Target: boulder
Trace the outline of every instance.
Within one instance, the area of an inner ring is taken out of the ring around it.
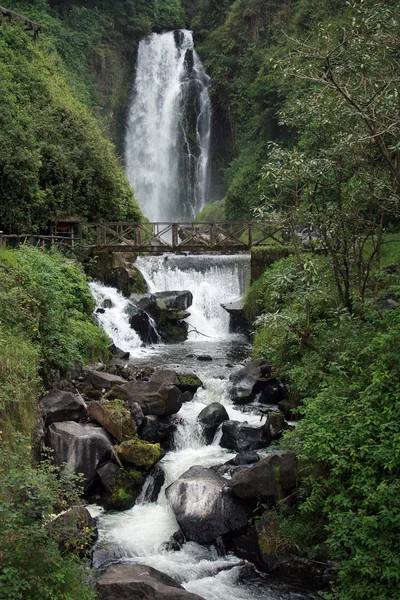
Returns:
[[[268,444],[268,438],[265,437],[264,426],[258,427],[249,425],[247,421],[240,422],[229,420],[222,423],[222,437],[220,441],[220,445],[225,448],[233,450],[237,452],[246,452],[266,447]]]
[[[198,357],[197,355],[197,360],[203,362],[209,362],[213,360],[211,356],[209,355],[199,355]]]
[[[130,353],[119,348],[112,343],[109,347],[109,349],[110,353],[114,355],[117,359],[124,360],[125,360],[129,359],[130,355]]]
[[[244,534],[235,538],[233,545],[233,549],[236,555],[250,562],[264,572],[273,572],[287,557],[287,552],[282,552],[279,547],[279,541],[280,537],[278,524],[273,519],[266,519],[254,525]]]
[[[125,382],[123,379],[123,384],[114,386],[109,395],[110,398],[117,398],[127,401],[130,408],[134,402],[140,405],[144,415],[154,415],[165,416],[178,413],[182,405],[181,400],[181,391],[175,386],[165,386],[152,382],[143,382],[139,381]]]
[[[163,386],[167,386],[176,385],[177,380],[178,376],[175,370],[158,369],[152,374],[150,378],[150,382],[159,384]]]
[[[199,388],[203,387],[203,383],[199,377],[193,373],[179,373],[177,377],[177,382],[174,384],[183,392],[181,393],[190,392],[193,396]]]
[[[110,510],[127,510],[133,507],[141,491],[142,486],[145,479],[142,473],[132,468],[124,469],[113,463],[110,462],[98,469],[98,474],[102,484],[107,493],[105,500],[106,507]]]
[[[105,372],[101,372],[93,370],[89,370],[87,374],[87,380],[89,384],[98,390],[109,390],[116,385],[125,383],[125,380],[121,377]]]
[[[152,297],[163,302],[168,309],[173,309],[181,311],[184,311],[192,305],[193,301],[193,296],[191,292],[187,290],[182,291],[171,291],[157,292],[152,294]]]
[[[193,466],[166,489],[166,497],[174,513],[179,525],[187,540],[202,544],[212,542],[221,536],[237,532],[246,527],[251,514],[250,509],[233,495],[226,489],[227,480],[217,475],[213,470],[197,466]]]
[[[238,454],[232,459],[225,463],[234,466],[254,464],[260,461],[260,457],[257,452],[242,452]]]
[[[151,567],[145,565],[128,563],[130,564],[123,564],[111,565],[101,572],[95,582],[95,588],[97,592],[99,600],[125,600],[129,599],[142,600],[205,600],[199,596],[188,592],[179,584],[169,576]]]
[[[83,474],[83,479],[84,492],[88,491],[93,484],[96,476],[96,472],[100,465],[110,460],[112,453],[112,444],[111,439],[105,430],[100,427],[88,424],[84,425],[69,421],[62,423],[52,423],[48,430],[47,439],[47,443],[54,452],[53,456],[55,464],[64,465],[63,470]]]
[[[182,404],[193,400],[193,394],[189,391],[185,391],[182,393],[181,400]]]
[[[62,552],[72,552],[82,557],[89,552],[96,541],[98,537],[98,532],[95,519],[90,514],[85,506],[75,506],[58,515],[51,523],[50,527],[52,534],[57,541]]]
[[[229,420],[229,416],[224,406],[220,403],[214,402],[204,408],[197,417],[202,427],[204,437],[208,444],[211,444],[218,428],[223,422]]]
[[[98,423],[119,442],[131,439],[136,435],[136,423],[132,420],[130,411],[126,406],[124,402],[119,400],[101,402],[95,401],[90,403],[87,410],[87,414]]]
[[[263,359],[257,359],[250,362],[241,369],[229,377],[233,385],[231,392],[231,396],[234,401],[240,403],[244,403],[249,402],[254,399],[253,388],[259,379],[270,375],[272,366]]]
[[[159,444],[153,444],[143,441],[136,437],[131,440],[122,442],[121,444],[115,447],[115,451],[123,464],[130,466],[143,468],[148,470],[154,466],[165,454]]]
[[[244,308],[244,303],[243,299],[237,299],[237,300],[227,303],[220,305],[230,314],[229,329],[231,333],[238,333],[249,334],[249,323],[245,315]]]
[[[86,416],[86,408],[84,402],[77,396],[69,392],[57,390],[51,390],[48,394],[41,399],[41,403],[46,426],[54,422],[73,421],[78,421]]]
[[[88,274],[95,279],[97,279],[106,285],[116,287],[125,297],[129,297],[133,293],[145,293],[147,289],[147,285],[142,274],[132,263],[134,258],[131,253],[111,252],[97,250],[95,257],[87,267]]]
[[[129,323],[132,329],[134,329],[139,336],[144,345],[148,345],[157,344],[160,340],[160,336],[157,330],[156,331],[154,320],[152,321],[149,316],[146,312],[141,310],[137,310],[133,315],[132,313],[129,319]]]
[[[163,447],[168,448],[170,447],[173,436],[176,429],[176,425],[170,421],[169,417],[161,417],[154,415],[147,415],[144,419],[141,425],[139,433],[140,436],[143,440],[154,443],[160,443]]]
[[[220,446],[240,452],[246,452],[267,447],[271,443],[281,438],[283,433],[288,427],[283,415],[279,412],[269,412],[267,418],[266,423],[260,427],[249,425],[247,422],[225,421],[222,426],[222,437],[220,442]]]
[[[274,454],[269,456],[250,467],[235,475],[233,479],[228,484],[233,493],[238,497],[244,500],[262,498],[273,504],[277,501],[283,498],[296,487],[298,479],[298,464],[297,457],[292,453],[286,453],[281,455]]]

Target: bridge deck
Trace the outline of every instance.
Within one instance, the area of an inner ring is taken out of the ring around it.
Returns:
[[[88,223],[80,224],[78,235],[33,235],[29,234],[11,235],[0,235],[0,245],[12,240],[18,243],[30,243],[37,246],[45,247],[53,245],[84,251],[94,248],[100,250],[116,252],[149,253],[180,252],[222,252],[234,252],[247,251],[256,246],[264,245],[269,240],[274,240],[280,244],[284,244],[282,228],[278,223],[244,223],[240,222],[200,223],[151,223],[111,222],[109,223]]]

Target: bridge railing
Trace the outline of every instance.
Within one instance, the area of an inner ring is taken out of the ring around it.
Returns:
[[[86,251],[91,248],[97,248],[117,252],[148,252],[152,253],[181,251],[196,252],[233,252],[250,250],[253,246],[261,246],[272,240],[281,244],[285,244],[285,236],[281,226],[275,223],[213,222],[190,223],[186,222],[178,223],[164,222],[144,223],[122,222],[105,222],[103,223],[84,223],[80,225],[78,234],[52,235],[13,234],[5,235],[0,234],[0,246],[7,243],[16,244],[26,243],[43,248],[57,246],[68,252],[78,254]]]
[[[174,223],[166,222],[142,223],[118,222],[113,223],[88,223],[82,225],[82,244],[94,245],[112,249],[122,246],[121,251],[127,251],[130,247],[136,251],[150,252],[171,251],[218,251],[249,250],[252,246],[263,245],[269,240],[274,240],[279,243],[283,243],[282,227],[274,223],[222,222],[196,222],[192,223],[182,222]]]

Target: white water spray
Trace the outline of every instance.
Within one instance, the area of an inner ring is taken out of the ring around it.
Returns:
[[[208,190],[211,113],[211,103],[208,91],[210,81],[193,46],[192,32],[185,30],[154,34],[139,43],[136,75],[132,103],[130,108],[126,138],[126,168],[128,177],[144,213],[152,221],[192,220],[206,203]]]

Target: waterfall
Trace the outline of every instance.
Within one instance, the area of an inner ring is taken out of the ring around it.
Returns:
[[[191,315],[187,320],[191,327],[190,339],[221,339],[229,336],[229,314],[221,307],[221,303],[225,303],[235,300],[244,295],[249,280],[250,260],[248,255],[217,256],[213,255],[189,256],[165,255],[161,257],[138,257],[136,264],[145,277],[151,292],[179,290],[190,290],[193,294],[193,305],[188,309]]]
[[[145,215],[152,221],[191,221],[206,203],[208,193],[211,104],[208,90],[210,81],[193,46],[192,32],[185,30],[154,34],[139,43],[135,82],[126,135],[126,165],[127,175]]]

